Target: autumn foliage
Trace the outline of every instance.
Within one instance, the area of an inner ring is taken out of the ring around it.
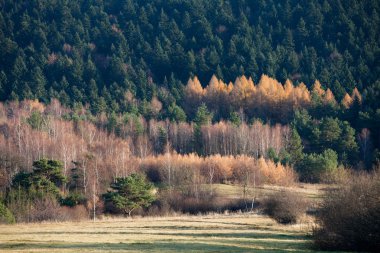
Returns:
[[[0,146],[1,162],[0,166],[2,178],[0,187],[4,188],[10,185],[14,175],[22,170],[30,171],[33,162],[44,157],[62,161],[64,177],[70,178],[75,170],[77,187],[89,198],[96,192],[104,192],[114,178],[127,176],[137,171],[155,171],[159,181],[168,181],[167,166],[173,167],[170,176],[171,184],[183,184],[185,179],[204,183],[241,182],[244,173],[257,171],[257,179],[264,183],[285,184],[294,180],[295,176],[291,169],[264,159],[270,147],[279,153],[286,145],[289,138],[289,128],[281,125],[269,126],[258,121],[251,125],[244,123],[238,126],[225,122],[202,126],[201,131],[206,157],[195,155],[192,143],[195,127],[191,124],[152,120],[148,122],[141,118],[130,119],[111,132],[107,131],[106,121],[100,117],[95,124],[88,120],[82,120],[89,116],[84,111],[79,111],[75,117],[72,111],[62,107],[57,100],[46,106],[36,101],[15,102],[5,105],[0,103]],[[74,120],[64,120],[70,116]]]
[[[194,115],[194,109],[204,101],[210,109],[217,112],[216,115],[223,114],[223,110],[227,110],[226,106],[229,105],[236,111],[242,110],[250,117],[259,117],[270,118],[281,122],[281,118],[287,118],[295,109],[306,108],[312,106],[312,96],[314,95],[325,105],[329,104],[333,105],[337,104],[333,92],[328,88],[325,90],[317,79],[310,91],[303,82],[295,86],[288,78],[283,85],[277,80],[266,75],[262,75],[257,85],[255,85],[254,81],[250,78],[243,76],[236,78],[235,82],[227,84],[220,80],[214,75],[207,86],[202,86],[197,77],[190,79],[185,88],[185,102],[184,106],[189,115]],[[341,102],[343,108],[349,108],[352,104],[353,100],[356,99],[361,103],[361,96],[356,87],[351,96],[347,93]]]
[[[276,122],[282,122],[281,118],[293,113],[296,109],[311,107],[315,104],[338,106],[333,94],[329,89],[324,89],[317,80],[310,92],[303,83],[295,86],[288,79],[284,85],[264,74],[256,86],[252,78],[240,77],[233,83],[227,84],[213,76],[208,86],[203,87],[197,77],[191,78],[185,88],[184,107],[192,121],[163,119],[162,109],[165,102],[153,97],[151,101],[137,101],[131,93],[125,94],[125,99],[145,113],[132,112],[124,114],[104,113],[94,116],[86,106],[79,106],[74,109],[64,108],[58,100],[53,99],[48,105],[35,100],[15,101],[4,104],[0,102],[0,192],[6,193],[12,186],[12,179],[21,171],[31,172],[33,162],[44,158],[62,161],[63,176],[68,179],[60,188],[63,198],[66,202],[80,202],[81,208],[93,211],[93,217],[102,207],[102,195],[116,178],[123,178],[135,173],[145,173],[151,181],[169,190],[169,200],[175,198],[175,194],[179,194],[178,201],[183,197],[188,199],[190,207],[201,200],[207,202],[209,197],[214,197],[209,191],[212,184],[237,184],[243,186],[245,200],[247,189],[264,184],[289,185],[297,181],[297,175],[289,165],[289,153],[292,136],[292,130],[289,125],[265,123],[254,118],[272,118]],[[345,110],[362,101],[360,93],[355,89],[351,96],[347,94],[342,103],[342,109]],[[24,203],[15,201],[11,210],[18,210]],[[221,116],[232,112],[235,118],[229,121]],[[363,133],[360,137],[364,145],[370,133]],[[59,203],[54,203],[48,209],[55,212]],[[362,149],[367,154],[370,143]],[[79,196],[80,201],[75,200]]]
[[[274,163],[273,161],[262,158],[257,159],[245,155],[235,156],[228,156],[214,155],[203,157],[193,154],[184,155],[167,153],[159,156],[150,156],[140,160],[140,169],[144,171],[150,176],[152,181],[164,182],[170,186],[193,185],[193,184],[234,183],[240,184],[246,180],[250,180],[252,184],[256,182],[256,185],[264,184],[289,185],[293,183],[297,180],[297,176],[292,168],[279,164]]]

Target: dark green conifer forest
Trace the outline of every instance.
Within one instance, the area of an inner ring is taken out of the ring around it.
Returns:
[[[226,81],[234,81],[236,77],[243,75],[250,76],[257,82],[263,73],[284,82],[287,78],[296,83],[304,82],[309,88],[317,78],[325,88],[330,88],[339,101],[346,92],[351,93],[354,87],[372,94],[380,77],[379,54],[379,1],[338,0],[328,1],[317,0],[257,1],[239,0],[235,1],[213,0],[171,0],[167,1],[119,0],[102,1],[82,0],[77,1],[59,0],[46,1],[42,0],[23,1],[19,0],[1,0],[0,5],[1,10],[0,21],[0,100],[38,99],[47,103],[51,98],[58,98],[65,105],[90,103],[94,113],[105,111],[125,112],[129,110],[122,95],[128,90],[139,99],[150,101],[159,91],[160,86],[168,89],[170,96],[179,104],[181,100],[183,86],[191,76],[197,75],[202,82],[208,82],[213,74]]]

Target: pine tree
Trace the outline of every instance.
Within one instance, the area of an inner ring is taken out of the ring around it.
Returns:
[[[303,147],[301,138],[295,128],[292,128],[291,133],[290,139],[289,143],[287,147],[287,151],[290,155],[290,162],[294,165],[298,165],[298,163],[302,160],[304,155],[303,152]]]
[[[6,73],[5,75],[4,71],[1,71],[0,74],[0,101],[4,101],[6,98],[6,94],[7,80]]]
[[[198,126],[207,125],[205,124],[210,124],[212,119],[213,115],[210,111],[209,113],[207,106],[203,103],[198,109],[196,115],[195,120],[194,118],[194,123]]]
[[[38,67],[35,67],[32,73],[31,82],[31,89],[33,90],[34,96],[35,98],[40,100],[41,101],[48,101],[48,99],[46,95],[46,80],[44,75],[41,69],[37,66]]]
[[[358,145],[356,141],[356,137],[355,129],[352,128],[346,120],[342,124],[341,128],[342,130],[341,137],[339,141],[339,152],[340,160],[344,162],[346,164],[350,163],[348,164],[354,165],[358,158],[359,153],[359,149]]]
[[[209,112],[207,107],[204,103],[198,108],[194,121],[195,125],[194,130],[194,144],[196,152],[200,155],[204,154],[204,143],[202,133],[202,126],[210,124],[213,116],[213,114]]]
[[[114,212],[119,211],[130,216],[132,212],[136,209],[140,207],[147,207],[155,200],[155,196],[153,192],[154,189],[152,184],[146,182],[146,179],[142,176],[138,174],[133,174],[125,178],[116,178],[114,183],[111,186],[112,191],[107,192],[109,193],[104,194],[105,202],[111,204],[114,209],[108,211]]]
[[[182,108],[175,104],[173,104],[168,107],[168,111],[169,117],[171,121],[184,122],[186,121],[186,115]]]

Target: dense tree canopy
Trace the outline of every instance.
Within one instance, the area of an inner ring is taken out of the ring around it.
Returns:
[[[93,192],[101,184],[100,180],[121,177],[118,170],[112,175],[98,175],[98,164],[94,162],[93,154],[112,153],[98,150],[116,148],[114,152],[123,165],[131,157],[146,157],[153,154],[159,155],[172,150],[182,155],[196,152],[199,156],[217,155],[246,155],[258,158],[263,157],[297,168],[299,172],[309,174],[302,178],[317,181],[319,175],[334,170],[337,164],[355,168],[371,168],[380,158],[380,69],[379,2],[372,0],[288,0],[284,1],[238,0],[133,0],[85,1],[51,0],[15,1],[1,0],[0,8],[0,101],[7,101],[0,104],[0,141],[2,170],[19,171],[19,167],[6,163],[14,153],[26,160],[28,171],[16,175],[19,184],[26,187],[46,180],[59,187],[82,192],[88,198],[91,193],[88,181],[93,182]],[[65,164],[55,164],[68,175],[71,161],[75,162],[77,181],[71,177],[67,185],[38,168],[54,166],[45,162],[34,165],[36,178],[31,177],[32,162],[46,155],[45,145],[49,145]],[[94,145],[94,133],[99,132],[110,143]],[[78,159],[74,160],[68,148],[78,144],[83,152],[78,155],[75,148],[72,152]],[[57,125],[71,134],[58,138]],[[90,149],[84,152],[83,144],[84,138]],[[13,177],[3,177],[8,186]],[[82,129],[89,126],[88,133]]]
[[[131,106],[124,97],[128,90],[139,99],[149,101],[159,93],[159,86],[167,90],[170,102],[181,100],[183,85],[191,75],[197,74],[202,82],[208,81],[212,75],[231,81],[243,74],[251,76],[256,83],[262,74],[267,74],[284,83],[287,78],[296,83],[304,82],[309,88],[319,78],[323,86],[331,90],[339,101],[356,87],[360,90],[371,87],[379,78],[379,19],[380,6],[378,1],[336,0],[331,1],[309,0],[266,1],[178,0],[163,1],[129,0],[94,1],[40,0],[27,1],[21,0],[5,0],[0,2],[0,100],[25,99],[38,99],[45,102],[56,96],[64,104],[86,103],[91,105],[93,112],[131,110]]]

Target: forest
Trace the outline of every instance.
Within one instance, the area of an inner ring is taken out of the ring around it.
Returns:
[[[304,84],[296,87],[289,80],[283,85],[274,79],[264,75],[256,86],[251,79],[243,76],[228,85],[214,76],[204,89],[197,78],[189,79],[185,89],[184,110],[178,107],[173,112],[173,117],[161,121],[162,103],[156,97],[148,104],[150,108],[149,119],[134,113],[93,115],[90,108],[83,107],[75,109],[65,107],[55,98],[48,105],[35,100],[14,101],[0,104],[0,187],[2,195],[18,221],[40,220],[45,218],[33,218],[33,198],[41,207],[40,198],[52,194],[64,206],[87,205],[88,210],[107,210],[107,206],[103,206],[102,197],[117,178],[125,178],[134,173],[142,173],[161,190],[160,196],[174,208],[183,208],[172,195],[166,197],[167,192],[174,191],[185,199],[201,203],[207,202],[212,195],[209,187],[215,184],[239,184],[247,190],[262,184],[289,186],[298,181],[331,183],[349,173],[349,169],[360,170],[369,170],[379,162],[374,159],[378,151],[374,149],[370,129],[364,127],[359,133],[346,121],[340,119],[334,114],[314,120],[308,112],[322,109],[348,117],[356,107],[361,107],[363,96],[355,89],[351,95],[347,94],[339,104],[330,90],[325,91],[317,80],[310,92]],[[232,114],[229,120],[212,121],[218,111],[207,109],[217,99],[226,104],[240,108],[239,112]],[[272,112],[276,116],[294,114],[292,122],[287,124],[264,122],[258,118],[247,122],[248,113]],[[186,115],[197,105],[194,121],[186,122]],[[139,102],[129,93],[130,100],[138,106]],[[253,106],[250,101],[258,99],[261,103]]]
[[[346,92],[351,93],[355,87],[368,93],[378,89],[379,71],[379,5],[377,1],[337,0],[329,1],[325,0],[249,1],[196,0],[144,1],[138,0],[84,1],[52,0],[15,1],[1,0],[0,5],[0,67],[0,100],[11,100],[36,99],[47,103],[52,98],[58,98],[63,105],[90,104],[93,113],[131,111],[129,105],[125,103],[125,92],[129,91],[139,99],[148,101],[167,90],[171,101],[181,106],[184,85],[190,77],[197,75],[203,84],[208,82],[214,74],[220,79],[232,82],[238,76],[250,76],[256,83],[264,73],[284,83],[288,78],[297,85],[303,81],[309,89],[317,78],[325,88],[329,88],[340,102]]]
[[[380,165],[380,2],[372,0],[235,0],[49,0],[0,0],[0,222],[30,222],[54,219],[63,213],[71,218],[78,216],[95,217],[102,214],[149,214],[155,207],[162,213],[170,209],[178,212],[193,213],[242,208],[239,201],[215,208],[207,205],[217,197],[213,189],[214,184],[242,186],[245,209],[255,187],[264,185],[289,186],[299,182],[333,184],[341,183],[343,178],[375,171]],[[128,194],[137,194],[131,203]],[[149,194],[157,189],[155,197]]]
[[[13,1],[1,0],[0,5],[0,101],[8,102],[12,101],[35,100],[48,104],[54,99],[58,99],[63,106],[76,111],[83,107],[88,108],[94,117],[103,114],[112,119],[128,115],[134,118],[143,117],[148,123],[151,119],[195,123],[198,107],[204,103],[210,113],[211,123],[226,122],[243,122],[252,123],[258,119],[273,126],[278,123],[295,127],[302,139],[305,149],[320,152],[327,148],[322,144],[308,141],[318,139],[319,131],[310,130],[325,118],[333,118],[353,128],[355,141],[364,128],[370,142],[363,161],[368,169],[378,156],[374,150],[379,148],[379,94],[380,90],[379,75],[379,3],[375,1],[316,1],[225,1],[183,0],[159,1],[82,1],[53,0]],[[339,153],[337,146],[327,145]]]

